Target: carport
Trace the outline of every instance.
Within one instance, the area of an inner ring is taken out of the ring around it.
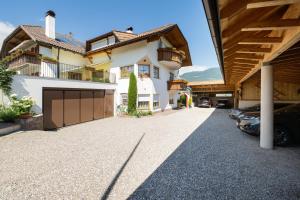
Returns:
[[[197,106],[197,104],[201,98],[202,97],[209,97],[212,102],[213,105],[217,105],[215,104],[219,101],[217,100],[225,99],[229,101],[231,105],[234,104],[234,95],[235,87],[233,84],[229,85],[224,85],[224,81],[222,80],[212,80],[210,81],[203,81],[189,82],[188,85],[192,90],[193,100],[195,105]]]
[[[251,101],[258,100],[261,106],[260,147],[268,149],[273,149],[273,105],[274,101],[300,102],[300,23],[300,0],[247,0],[243,1],[229,0],[203,0],[203,2],[212,38],[218,58],[221,67],[225,85],[234,85],[235,94],[235,107],[251,103]]]

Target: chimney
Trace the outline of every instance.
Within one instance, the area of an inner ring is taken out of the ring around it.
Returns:
[[[50,38],[55,39],[55,13],[51,10],[50,10],[46,12],[45,21],[45,35]]]
[[[133,33],[133,27],[128,27],[126,31],[128,33]]]

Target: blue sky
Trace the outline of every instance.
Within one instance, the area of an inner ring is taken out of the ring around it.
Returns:
[[[62,33],[72,32],[76,38],[84,41],[91,38],[114,29],[124,30],[130,26],[134,26],[134,32],[142,32],[165,24],[174,23],[178,24],[189,43],[193,64],[196,65],[210,67],[218,67],[216,56],[212,43],[204,11],[200,0],[122,0],[96,1],[86,0],[82,1],[68,0],[28,0],[24,1],[10,0],[1,2],[0,15],[0,37],[11,30],[11,24],[15,27],[21,24],[25,24],[44,25],[44,14],[47,10],[51,9],[56,12],[56,31]],[[9,26],[6,29],[5,25]]]

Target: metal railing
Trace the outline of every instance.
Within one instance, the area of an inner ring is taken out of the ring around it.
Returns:
[[[86,68],[83,66],[78,66],[62,63],[41,62],[40,64],[28,63],[25,65],[21,67],[13,69],[19,75],[35,76],[40,77],[54,78],[68,80],[78,80],[98,82],[107,83],[115,83],[116,79],[115,74],[114,74],[107,72],[99,72],[95,73],[95,71],[91,71],[91,70]]]

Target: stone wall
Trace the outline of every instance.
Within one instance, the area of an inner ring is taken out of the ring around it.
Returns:
[[[19,123],[20,123],[22,129],[25,130],[43,130],[43,115],[41,114],[37,115],[36,115],[31,118],[25,119],[20,119]]]

